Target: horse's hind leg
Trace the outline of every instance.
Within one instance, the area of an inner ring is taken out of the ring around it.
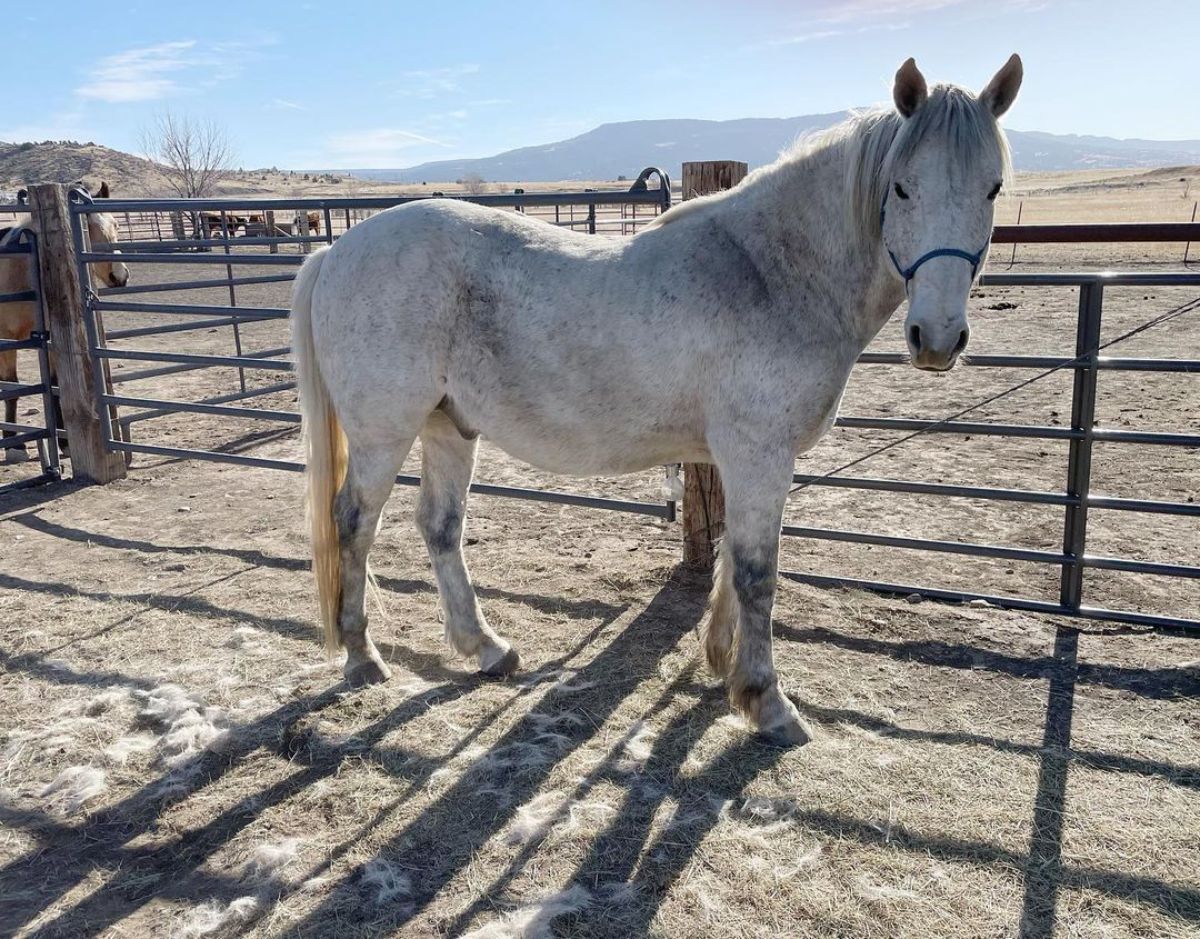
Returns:
[[[0,381],[13,382],[18,381],[17,370],[17,350],[9,350],[0,353]],[[4,450],[4,460],[8,463],[24,462],[29,458],[24,446],[15,446]],[[16,423],[18,402],[16,398],[10,398],[5,401],[5,422],[12,424]],[[3,431],[3,437],[13,436],[16,431]]]
[[[337,526],[340,554],[341,600],[338,613],[338,625],[341,641],[348,652],[344,672],[347,682],[354,686],[386,680],[391,675],[368,634],[365,601],[367,577],[367,556],[376,535],[381,511],[394,485],[396,473],[411,446],[411,438],[401,447],[356,447],[351,443],[346,478],[334,501],[334,516]]]
[[[428,548],[443,608],[447,641],[459,654],[475,657],[483,673],[499,676],[513,672],[519,666],[519,657],[515,649],[488,626],[480,607],[465,564],[461,543],[467,496],[474,468],[477,440],[465,438],[451,421],[440,412],[434,412],[421,430],[422,454],[422,480],[416,521]]]

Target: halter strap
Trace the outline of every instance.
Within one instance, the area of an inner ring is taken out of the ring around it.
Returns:
[[[893,252],[888,248],[889,255],[897,271],[904,280],[906,284],[911,281],[920,267],[927,262],[937,257],[945,256],[960,258],[970,263],[972,267],[972,281],[978,271],[981,260],[988,247],[987,242],[979,251],[973,254],[959,248],[943,247],[932,250],[923,255],[915,262],[907,268],[903,268]]]
[[[921,266],[933,259],[939,257],[956,257],[964,260],[971,264],[972,268],[971,276],[973,281],[978,272],[983,256],[987,251],[990,244],[990,237],[979,250],[973,254],[963,249],[951,247],[943,247],[934,249],[921,256],[911,266],[904,268],[889,247],[888,254],[896,270],[904,280],[906,288]],[[885,192],[880,211],[880,226],[882,230],[886,212],[887,194]]]

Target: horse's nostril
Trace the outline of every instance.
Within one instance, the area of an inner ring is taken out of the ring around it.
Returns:
[[[919,352],[921,348],[921,338],[920,327],[914,324],[909,327],[908,336],[910,344],[914,352]]]
[[[967,346],[969,338],[969,330],[963,329],[960,333],[959,339],[954,349],[954,354],[956,355],[962,352]]]

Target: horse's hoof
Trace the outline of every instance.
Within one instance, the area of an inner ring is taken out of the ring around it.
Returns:
[[[768,728],[762,728],[758,730],[757,735],[762,742],[770,746],[778,748],[790,748],[803,746],[812,740],[811,732],[804,722],[797,719]]]
[[[520,667],[520,657],[515,647],[509,646],[507,650],[493,661],[488,661],[485,657],[480,664],[480,672],[486,676],[502,678],[509,676]]]
[[[6,449],[5,454],[5,463],[10,464],[17,464],[29,461],[29,455],[24,448],[14,447]]]
[[[368,658],[353,665],[348,661],[344,670],[344,674],[346,681],[351,687],[358,688],[387,681],[391,676],[391,672],[387,665],[377,658]]]

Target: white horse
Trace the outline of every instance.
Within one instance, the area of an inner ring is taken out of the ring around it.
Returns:
[[[978,96],[953,85],[928,86],[911,58],[896,73],[893,111],[864,114],[753,174],[731,191],[686,203],[632,238],[584,236],[510,213],[450,200],[420,201],[376,215],[307,260],[294,283],[292,334],[305,425],[314,567],[328,648],[346,647],[345,675],[351,684],[384,680],[390,675],[367,632],[364,597],[367,555],[397,472],[417,436],[422,440],[422,483],[416,520],[432,559],[450,644],[490,675],[508,674],[519,665],[516,650],[489,627],[475,596],[461,550],[465,503],[480,433],[519,459],[551,471],[583,475],[626,473],[670,462],[714,462],[725,484],[727,520],[704,639],[708,662],[726,681],[731,701],[757,731],[782,744],[803,743],[809,734],[777,681],[770,639],[781,519],[797,456],[831,427],[853,364],[907,294],[905,333],[914,366],[949,370],[968,341],[966,298],[989,245],[995,198],[1009,171],[1008,145],[996,121],[1013,103],[1023,74],[1015,54]]]
[[[36,322],[34,302],[30,301],[0,303],[0,339],[21,341],[29,339]],[[32,290],[33,278],[29,256],[0,256],[0,295],[26,292]],[[90,243],[94,250],[120,252],[113,247],[120,237],[116,219],[110,213],[90,213],[86,216]],[[128,282],[128,268],[123,263],[106,261],[92,264],[90,268],[93,279],[98,285],[123,286]],[[0,381],[17,382],[17,350],[0,351]],[[31,227],[31,217],[25,216],[10,227],[0,231],[0,246],[17,243],[22,231]],[[23,462],[29,458],[25,446],[14,446],[4,449],[4,461],[10,463]],[[5,400],[5,422],[16,423],[17,398]],[[57,357],[52,343],[50,351],[51,381],[56,383]],[[110,194],[108,184],[103,182],[95,198],[108,199]],[[57,428],[62,429],[61,415],[56,407],[53,419]],[[3,437],[11,436],[13,432],[3,431]]]

